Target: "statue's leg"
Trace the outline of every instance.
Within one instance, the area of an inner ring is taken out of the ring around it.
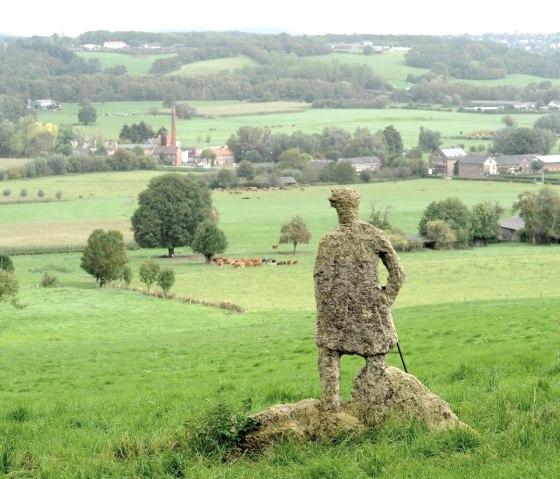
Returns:
[[[388,377],[385,363],[386,359],[386,354],[378,354],[380,355],[369,356],[365,357],[366,365],[359,371],[354,380],[352,395],[352,401],[358,402],[363,404],[383,402],[388,393]]]
[[[338,351],[323,347],[319,347],[318,360],[319,371],[322,389],[321,408],[327,411],[337,411],[340,407],[340,354]]]

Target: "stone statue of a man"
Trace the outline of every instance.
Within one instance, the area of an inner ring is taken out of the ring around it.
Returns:
[[[316,340],[319,350],[319,369],[323,394],[321,403],[324,410],[337,410],[340,406],[340,356],[344,354],[363,356],[366,360],[366,365],[355,378],[352,400],[359,401],[379,400],[383,388],[386,354],[397,344],[397,336],[390,309],[405,279],[405,271],[385,232],[358,219],[360,194],[350,188],[334,188],[329,201],[337,212],[339,225],[321,239],[314,272],[317,313]],[[388,271],[386,286],[380,285],[378,277],[379,258]]]

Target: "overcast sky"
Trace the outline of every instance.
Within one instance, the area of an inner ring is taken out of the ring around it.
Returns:
[[[130,30],[145,31],[178,30],[232,30],[273,28],[290,33],[316,34],[331,33],[412,34],[480,34],[489,32],[500,33],[551,33],[560,31],[560,25],[552,3],[539,0],[524,2],[473,0],[462,2],[447,0],[408,0],[392,1],[358,0],[344,2],[338,1],[286,0],[278,1],[248,0],[165,0],[160,2],[136,0],[3,0],[0,19],[0,32],[27,36],[61,34],[76,36],[82,32],[100,29],[114,31]]]

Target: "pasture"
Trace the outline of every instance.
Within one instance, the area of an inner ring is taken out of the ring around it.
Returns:
[[[184,65],[179,70],[166,74],[169,76],[177,76],[192,77],[218,74],[223,71],[233,71],[247,66],[254,67],[260,65],[257,61],[243,55],[240,56],[230,57],[196,62]]]
[[[361,438],[301,446],[282,441],[259,458],[241,457],[227,463],[193,449],[193,436],[213,413],[227,422],[230,413],[248,414],[282,402],[294,402],[319,395],[314,334],[313,264],[319,237],[336,225],[336,213],[328,205],[329,185],[302,189],[249,192],[214,192],[212,197],[230,245],[224,256],[296,258],[297,265],[243,269],[209,266],[188,248],[178,248],[176,259],[163,258],[164,249],[129,251],[135,286],[140,286],[137,267],[146,257],[173,268],[177,278],[171,292],[208,300],[228,300],[245,308],[241,313],[165,300],[129,291],[117,281],[114,288],[97,289],[94,280],[79,268],[80,253],[12,256],[20,284],[19,309],[0,302],[0,473],[10,477],[72,478],[77,477],[309,478],[478,477],[557,477],[560,472],[559,351],[558,345],[560,297],[554,280],[560,264],[557,247],[504,244],[459,251],[424,251],[401,254],[408,278],[393,310],[409,371],[448,402],[458,415],[478,432],[474,434],[428,432],[414,422],[389,421],[383,428]],[[28,190],[65,191],[61,201],[0,205],[0,249],[21,243],[55,245],[65,238],[83,242],[94,227],[119,229],[130,236],[128,219],[136,207],[136,197],[156,171],[67,176],[5,182],[14,192],[25,186]],[[391,222],[412,234],[427,203],[455,195],[470,205],[482,200],[498,201],[507,211],[520,192],[540,186],[508,183],[449,181],[433,179],[354,185],[362,195],[361,218],[367,219],[372,201],[391,205]],[[290,244],[272,251],[282,225],[298,214],[305,220],[313,236],[309,245],[299,245],[294,256]],[[346,399],[360,359],[343,357],[343,394]],[[36,287],[45,271],[58,276],[59,286],[51,289]],[[398,355],[392,352],[389,363],[400,368]]]
[[[197,116],[187,120],[177,119],[177,134],[182,146],[206,146],[225,145],[229,137],[243,126],[268,128],[274,133],[290,134],[297,131],[320,134],[326,126],[336,126],[352,133],[358,128],[368,128],[374,132],[391,125],[399,131],[405,147],[417,146],[420,127],[441,132],[444,147],[462,144],[468,149],[471,145],[488,145],[490,141],[468,138],[469,133],[476,130],[497,130],[503,127],[501,120],[504,115],[406,109],[396,108],[376,110],[364,109],[312,109],[309,104],[294,102],[249,103],[242,102],[187,102],[197,109]],[[93,103],[98,115],[96,124],[77,126],[77,114],[80,107],[76,104],[65,104],[63,109],[55,112],[38,112],[38,119],[43,122],[74,125],[89,136],[101,136],[106,139],[117,139],[124,124],[146,122],[156,130],[163,125],[169,130],[171,121],[169,110],[163,107],[160,102],[118,102],[114,103]],[[542,114],[512,114],[520,127],[531,127]],[[155,114],[150,113],[151,107],[159,111]]]
[[[113,68],[118,65],[124,65],[127,70],[127,74],[132,76],[139,75],[148,75],[151,68],[155,60],[175,56],[175,54],[160,54],[129,54],[114,52],[77,52],[78,56],[87,60],[95,58],[100,61],[102,69]]]

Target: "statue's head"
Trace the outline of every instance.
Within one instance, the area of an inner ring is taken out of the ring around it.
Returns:
[[[339,187],[340,188],[333,188],[329,201],[332,207],[334,207],[337,211],[340,223],[345,223],[358,219],[360,196],[356,191],[351,188]]]

